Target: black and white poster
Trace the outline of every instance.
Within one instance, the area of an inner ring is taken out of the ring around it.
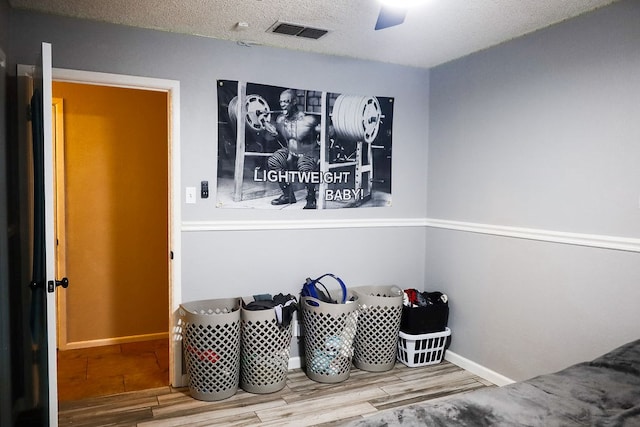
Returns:
[[[391,206],[391,186],[393,98],[368,95],[336,93],[225,80],[219,80],[217,89],[218,103],[218,151],[217,208],[291,209],[326,209]]]

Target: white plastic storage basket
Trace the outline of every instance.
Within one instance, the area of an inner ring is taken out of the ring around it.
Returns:
[[[429,334],[413,335],[399,331],[397,359],[407,366],[412,367],[426,366],[440,363],[444,356],[448,338],[451,334],[451,330],[446,327],[444,331]]]

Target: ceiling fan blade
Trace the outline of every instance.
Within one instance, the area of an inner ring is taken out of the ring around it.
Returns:
[[[408,9],[403,7],[390,7],[382,4],[378,18],[376,23],[375,30],[383,29],[401,24],[404,22]]]

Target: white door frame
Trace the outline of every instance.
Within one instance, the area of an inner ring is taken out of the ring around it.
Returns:
[[[168,105],[170,144],[170,156],[169,175],[170,187],[169,202],[170,208],[169,217],[170,227],[169,247],[172,257],[169,267],[170,274],[169,297],[169,334],[170,342],[169,351],[170,381],[172,385],[178,387],[184,385],[184,377],[182,371],[182,362],[180,330],[177,325],[176,314],[182,301],[181,294],[181,227],[180,136],[180,81],[134,76],[57,68],[53,68],[52,76],[54,81],[138,89],[168,92]]]

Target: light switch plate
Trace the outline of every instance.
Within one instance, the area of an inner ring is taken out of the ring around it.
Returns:
[[[195,204],[196,202],[196,187],[186,187],[185,195],[187,204]]]

